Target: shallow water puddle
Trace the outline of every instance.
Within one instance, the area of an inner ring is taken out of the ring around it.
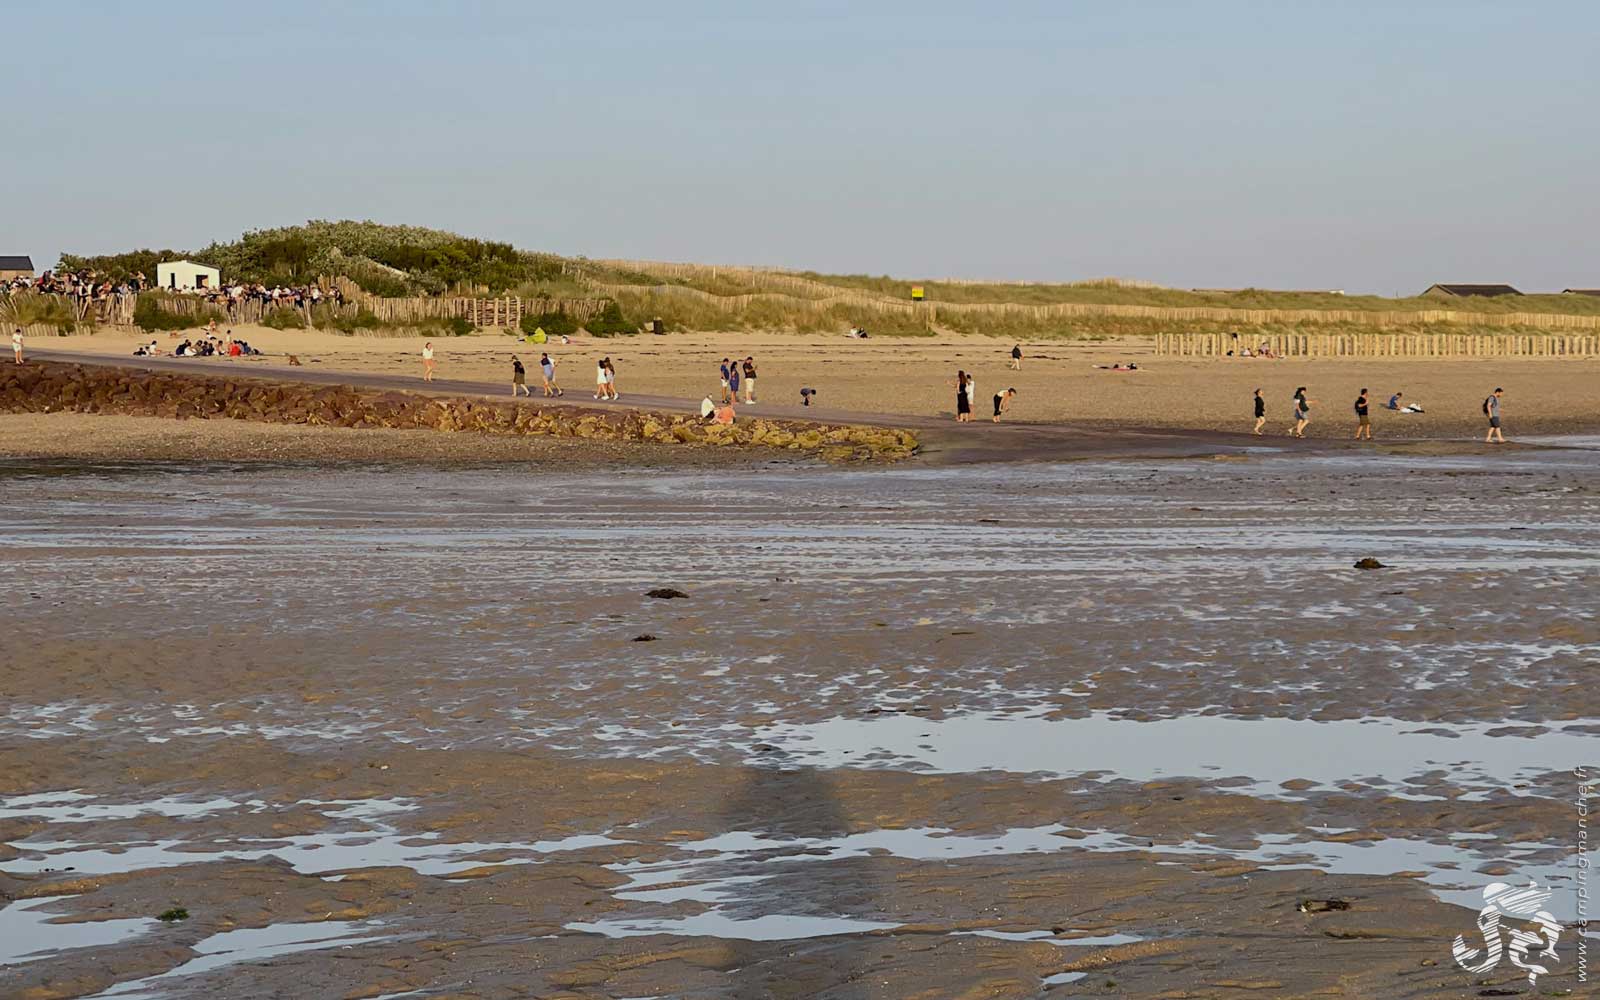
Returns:
[[[1105,713],[1070,719],[1044,719],[1040,712],[961,715],[940,720],[898,715],[869,719],[839,718],[817,723],[781,723],[755,728],[752,743],[776,747],[788,758],[823,767],[916,767],[940,774],[991,770],[1063,776],[1104,772],[1104,778],[1140,781],[1178,777],[1253,779],[1253,794],[1296,798],[1278,785],[1297,778],[1328,786],[1367,779],[1402,781],[1432,772],[1448,771],[1447,783],[1481,792],[1505,789],[1527,774],[1571,769],[1574,765],[1600,762],[1600,743],[1592,733],[1558,730],[1523,736],[1489,734],[1495,725],[1462,726],[1378,718],[1327,721],[1190,716],[1149,721],[1124,720]],[[1434,797],[1397,788],[1391,794],[1420,798]],[[1594,720],[1573,720],[1570,725],[1592,724]]]
[[[48,911],[56,904],[75,898],[75,896],[56,896],[39,899],[19,901],[0,910],[0,965],[14,965],[49,957],[60,951],[117,944],[136,937],[159,925],[158,921],[148,918],[137,918],[74,922],[58,922],[71,916]]]
[[[487,864],[510,865],[535,863],[541,855],[629,844],[605,835],[579,835],[548,841],[510,842],[444,842],[438,832],[403,833],[381,817],[415,810],[414,801],[394,800],[301,801],[292,805],[314,807],[331,821],[345,821],[357,828],[333,832],[270,838],[243,838],[209,841],[176,838],[106,844],[82,840],[27,839],[10,843],[22,854],[4,863],[4,870],[22,874],[70,870],[80,874],[106,874],[220,861],[252,861],[275,856],[305,875],[378,867],[406,867],[425,875],[446,876]],[[83,822],[154,815],[184,818],[225,809],[249,807],[254,812],[270,807],[256,799],[240,803],[225,798],[191,803],[173,797],[142,803],[99,804],[76,791],[0,799],[0,816],[42,817],[58,822]],[[71,813],[57,818],[55,810]]]
[[[90,998],[154,996],[162,990],[168,980],[205,973],[228,966],[300,952],[400,940],[404,935],[370,935],[370,931],[384,926],[384,922],[375,920],[366,922],[335,921],[304,924],[279,924],[261,928],[243,928],[214,934],[192,946],[198,957],[161,974],[118,984]]]
[[[0,800],[0,819],[17,818],[38,818],[54,823],[69,823],[132,818],[148,815],[176,818],[189,818],[242,807],[263,807],[267,804],[257,799],[242,803],[227,798],[193,801],[173,796],[133,803],[105,803],[96,801],[96,797],[75,790],[10,797]]]
[[[668,935],[758,941],[791,940],[891,930],[901,926],[897,923],[836,917],[826,917],[785,914],[769,914],[747,919],[733,918],[715,910],[680,918],[624,918],[566,924],[566,929],[616,938],[662,934]]]

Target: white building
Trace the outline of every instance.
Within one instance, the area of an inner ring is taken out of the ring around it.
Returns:
[[[170,290],[186,290],[215,289],[220,286],[220,270],[187,260],[179,260],[158,263],[156,269],[157,287]]]

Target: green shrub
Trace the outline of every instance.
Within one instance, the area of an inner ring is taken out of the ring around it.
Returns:
[[[594,337],[605,338],[619,334],[636,334],[638,330],[637,325],[630,322],[625,318],[616,300],[607,300],[607,303],[600,312],[583,323],[583,328]]]
[[[344,333],[352,333],[359,330],[369,330],[381,328],[382,324],[379,318],[372,312],[365,308],[361,308],[353,315],[345,315],[337,312],[332,318],[330,326],[337,331]]]
[[[261,324],[266,327],[277,330],[296,329],[305,329],[306,321],[300,310],[287,307],[277,307],[266,313],[262,319]]]
[[[166,308],[158,294],[142,293],[137,297],[134,313],[134,325],[145,331],[164,331],[181,330],[202,326],[212,319],[224,324],[227,318],[215,309],[205,308],[193,314],[184,313]]]
[[[5,323],[25,326],[34,325],[54,326],[60,333],[71,333],[77,328],[77,316],[75,308],[67,299],[53,295],[22,294],[9,296],[0,296],[0,317]]]
[[[557,311],[534,315],[528,314],[523,316],[519,323],[520,330],[526,334],[531,334],[537,329],[543,329],[549,338],[558,339],[562,336],[573,336],[578,330],[580,324],[566,313]]]

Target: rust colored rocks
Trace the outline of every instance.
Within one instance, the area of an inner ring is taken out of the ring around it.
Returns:
[[[63,410],[185,419],[227,419],[359,428],[429,429],[442,432],[472,432],[502,435],[547,435],[611,441],[644,441],[672,445],[752,446],[808,453],[833,462],[894,461],[914,456],[920,444],[914,434],[904,430],[745,418],[734,425],[706,425],[690,417],[675,414],[585,410],[579,407],[539,408],[479,400],[415,396],[401,392],[88,366],[44,362],[20,366],[0,366],[0,412],[47,412]]]

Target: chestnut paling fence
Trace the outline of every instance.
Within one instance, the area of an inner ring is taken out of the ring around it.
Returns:
[[[1324,357],[1600,357],[1600,316],[1535,313],[1484,313],[1456,310],[1282,310],[1069,303],[1050,304],[909,302],[829,285],[798,276],[746,268],[728,268],[744,281],[758,275],[763,287],[785,289],[724,296],[687,286],[589,283],[595,298],[547,298],[456,296],[382,298],[363,292],[348,278],[324,278],[320,283],[325,290],[339,289],[346,299],[341,306],[326,297],[318,308],[298,307],[304,326],[313,330],[335,316],[351,320],[365,310],[386,329],[360,332],[388,336],[411,325],[459,317],[480,328],[516,328],[525,316],[561,311],[582,323],[604,309],[610,297],[645,291],[691,298],[732,316],[759,303],[776,304],[795,314],[820,315],[841,306],[864,315],[895,315],[920,319],[932,329],[942,315],[1027,317],[1041,320],[1093,317],[1129,317],[1171,322],[1224,322],[1252,328],[1277,324],[1350,324],[1370,328],[1360,332],[1242,332],[1237,340],[1223,332],[1154,334],[1156,354],[1180,357],[1223,357],[1246,346],[1255,351],[1264,345],[1276,355]],[[51,298],[82,327],[132,328],[138,295],[113,295],[97,300],[19,293],[0,300],[0,321],[16,325],[25,298]],[[271,310],[297,307],[251,299],[235,303],[209,302],[197,296],[161,294],[165,310],[195,317],[197,327],[210,319],[241,325],[260,323]],[[657,274],[706,274],[706,267],[690,265],[653,265]],[[60,329],[56,322],[23,324],[29,336],[52,336]],[[1483,331],[1504,327],[1505,333]]]
[[[1263,347],[1274,356],[1337,358],[1341,357],[1426,358],[1514,357],[1600,357],[1600,334],[1528,333],[1493,333],[1444,331],[1396,332],[1289,333],[1285,334],[1241,333],[1237,340],[1229,333],[1161,333],[1155,335],[1155,354],[1180,357],[1223,358],[1242,356],[1244,348],[1261,355]],[[1552,317],[1584,320],[1591,317]]]

